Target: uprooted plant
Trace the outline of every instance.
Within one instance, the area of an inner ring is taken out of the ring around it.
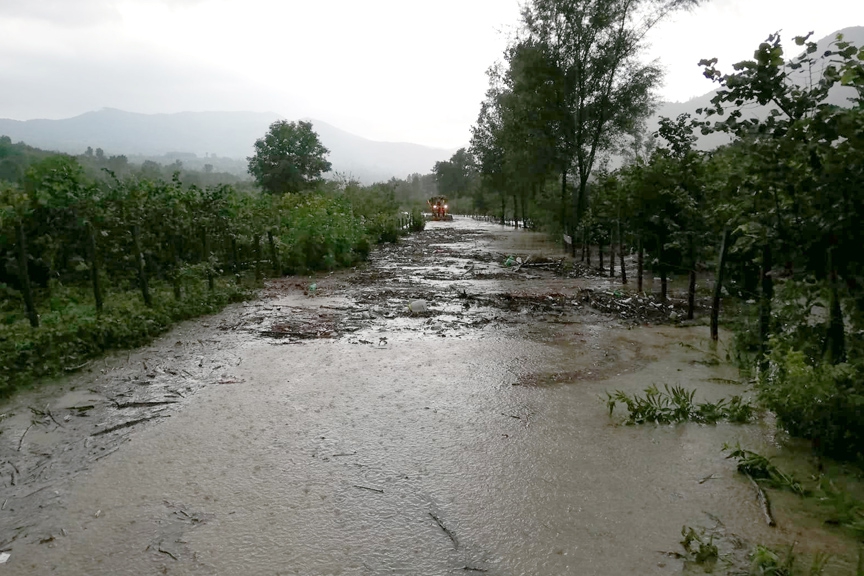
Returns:
[[[688,422],[711,424],[721,421],[745,423],[752,419],[754,410],[751,404],[736,394],[729,399],[721,399],[716,402],[695,402],[695,390],[689,390],[679,386],[664,385],[664,390],[659,390],[655,384],[645,389],[645,396],[629,395],[623,391],[607,392],[607,405],[610,417],[619,403],[623,404],[628,410],[627,424],[640,424],[649,423],[666,424]]]
[[[755,452],[742,448],[737,442],[733,447],[724,443],[722,451],[729,451],[727,458],[737,459],[737,470],[759,482],[774,488],[785,489],[802,496],[808,493],[801,484],[791,475],[781,471],[766,457]]]
[[[714,539],[713,535],[707,537],[704,528],[698,532],[691,527],[683,526],[681,544],[685,551],[683,558],[688,561],[701,565],[708,571],[716,563],[719,558],[719,551],[718,546],[714,543]]]

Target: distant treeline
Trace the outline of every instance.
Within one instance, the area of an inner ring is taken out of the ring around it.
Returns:
[[[200,158],[193,154],[183,153],[173,153],[158,157],[134,156],[130,158],[125,155],[106,155],[101,148],[88,147],[81,155],[65,155],[76,159],[88,177],[99,178],[102,173],[109,171],[119,177],[135,176],[152,179],[157,178],[171,179],[175,173],[179,173],[184,182],[191,185],[204,186],[219,184],[231,184],[241,187],[248,187],[249,178],[246,172],[246,161],[214,157]],[[0,181],[13,182],[20,182],[24,177],[28,167],[35,163],[58,153],[33,147],[21,142],[14,144],[8,136],[0,136]]]

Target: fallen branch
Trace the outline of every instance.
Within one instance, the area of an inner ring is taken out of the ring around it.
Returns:
[[[112,454],[117,451],[121,447],[117,446],[110,450],[92,459],[90,463],[95,462],[104,458]]]
[[[49,405],[46,405],[45,412],[50,418],[58,427],[63,428],[64,426],[58,422],[54,416],[51,412],[49,408]]]
[[[32,422],[25,430],[20,439],[18,444],[17,451],[21,452],[20,451],[23,443],[24,438],[29,431],[33,426]]]
[[[85,362],[84,363],[77,366],[68,367],[64,367],[63,370],[67,372],[73,372],[83,368],[87,366],[92,363],[92,360]]]
[[[148,401],[121,403],[114,401],[116,408],[121,409],[142,407],[155,406],[170,404],[175,404],[179,401],[167,400],[165,401]]]
[[[103,435],[118,430],[133,426],[140,423],[154,419],[159,418],[166,417],[161,415],[156,415],[154,416],[145,417],[125,422],[96,432],[90,435],[92,436],[90,437]]]
[[[366,490],[371,491],[378,493],[384,493],[384,490],[380,489],[373,488],[360,485],[354,485],[353,487]]]
[[[776,526],[776,522],[772,514],[770,507],[770,501],[766,493],[750,474],[746,473],[745,474],[754,488],[762,511],[768,526],[772,527]]]
[[[456,538],[453,534],[442,522],[437,516],[430,512],[429,514],[432,518],[451,540],[454,544],[454,548],[458,549],[459,546]]]

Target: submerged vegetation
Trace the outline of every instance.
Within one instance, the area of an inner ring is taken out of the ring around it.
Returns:
[[[665,385],[662,391],[653,385],[645,389],[645,396],[629,395],[621,391],[607,394],[607,405],[610,417],[619,403],[627,407],[628,415],[626,420],[627,424],[642,424],[646,423],[667,424],[689,422],[712,424],[722,421],[741,423],[749,422],[753,415],[753,407],[739,395],[732,396],[729,400],[721,399],[716,402],[695,402],[695,390],[688,390],[680,386]]]

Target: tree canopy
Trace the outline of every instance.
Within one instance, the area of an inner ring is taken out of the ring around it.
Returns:
[[[266,191],[273,194],[294,193],[313,187],[322,180],[321,175],[331,169],[331,163],[325,159],[330,150],[322,145],[310,122],[292,122],[281,120],[273,123],[264,137],[255,141],[255,154],[248,158],[249,172],[260,186]]]

